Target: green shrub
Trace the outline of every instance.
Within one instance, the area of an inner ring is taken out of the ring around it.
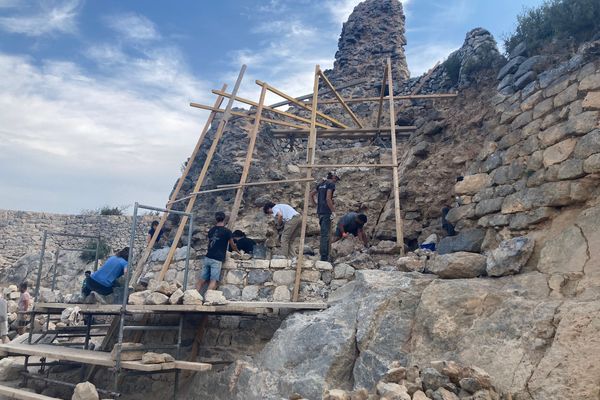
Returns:
[[[443,62],[442,66],[443,66],[447,74],[453,85],[457,84],[459,79],[461,63],[458,51],[455,51],[449,55],[447,59]]]
[[[82,248],[89,249],[94,251],[85,251],[80,253],[80,259],[87,263],[95,261],[96,239],[89,239]],[[98,251],[98,259],[103,259],[107,257],[111,252],[111,248],[105,240],[101,238],[99,242]]]
[[[574,40],[576,44],[589,40],[600,31],[600,1],[596,0],[548,0],[543,4],[536,8],[527,9],[518,16],[518,22],[515,31],[504,39],[505,50],[509,53],[520,43],[524,41],[529,51],[534,52],[555,40]]]
[[[124,213],[130,206],[115,206],[113,207],[106,205],[94,210],[82,210],[80,214],[87,215],[101,215],[105,216],[116,215],[124,215]]]

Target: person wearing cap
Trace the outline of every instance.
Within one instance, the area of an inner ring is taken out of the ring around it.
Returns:
[[[283,229],[281,236],[281,245],[282,253],[286,258],[295,257],[298,255],[292,245],[295,238],[299,236],[301,228],[301,214],[297,212],[294,208],[287,204],[280,203],[276,204],[272,202],[266,202],[263,208],[263,212],[268,215],[270,214],[274,217],[278,228],[282,227]]]
[[[317,208],[317,213],[319,217],[320,231],[320,255],[321,261],[329,261],[329,255],[331,228],[331,222],[335,217],[335,207],[333,197],[336,187],[336,183],[341,179],[333,172],[329,172],[326,179],[319,183],[311,193],[311,198],[312,202]]]

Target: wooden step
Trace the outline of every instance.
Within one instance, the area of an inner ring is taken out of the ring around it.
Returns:
[[[54,360],[59,360],[76,362],[84,364],[95,365],[107,367],[115,367],[116,363],[113,361],[109,352],[96,351],[71,348],[61,346],[38,344],[14,344],[10,343],[0,345],[0,350],[10,354],[25,355],[44,357]],[[125,369],[149,372],[163,371],[167,370],[180,369],[199,371],[207,371],[212,368],[212,364],[200,363],[193,363],[180,361],[158,364],[144,364],[139,361],[121,361],[121,367]]]
[[[61,400],[54,397],[51,397],[34,393],[20,389],[10,387],[2,385],[0,385],[0,396],[9,399],[32,400]]]

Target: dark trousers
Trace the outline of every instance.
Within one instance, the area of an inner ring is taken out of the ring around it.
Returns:
[[[331,214],[319,214],[320,232],[320,253],[321,261],[329,261],[330,230],[331,231]]]
[[[94,291],[101,295],[108,295],[113,293],[113,287],[110,288],[100,284],[90,277],[86,278],[86,279],[82,289],[82,295],[87,296],[93,291]]]

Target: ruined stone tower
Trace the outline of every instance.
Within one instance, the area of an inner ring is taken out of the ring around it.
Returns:
[[[391,57],[393,69],[394,80],[401,81],[410,78],[404,51],[406,43],[405,34],[405,18],[402,5],[399,0],[366,0],[355,7],[347,22],[343,23],[343,28],[338,44],[333,71],[333,77],[338,82],[345,82],[361,78],[366,78],[370,80],[382,80],[383,64],[386,57]]]

